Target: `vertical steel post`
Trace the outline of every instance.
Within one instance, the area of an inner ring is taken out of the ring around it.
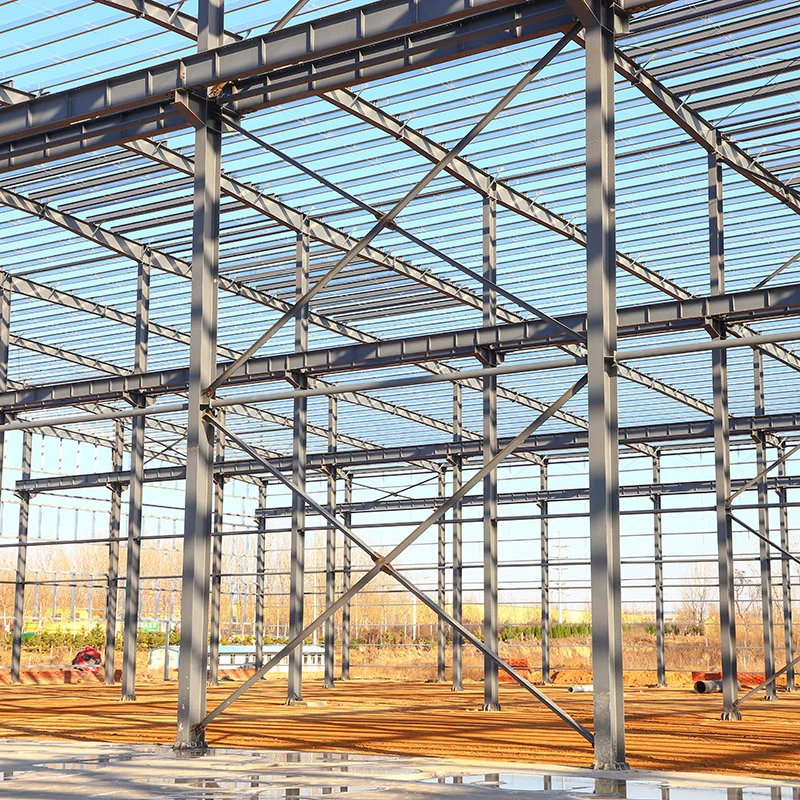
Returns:
[[[214,428],[205,418],[208,400],[205,390],[216,377],[217,299],[217,280],[219,261],[221,130],[218,117],[211,112],[210,104],[203,109],[204,125],[195,134],[195,161],[191,303],[192,307],[187,442],[186,501],[184,529],[177,737],[176,746],[180,748],[197,748],[205,746],[204,734],[196,728],[206,715],[207,650],[213,487]],[[199,0],[198,17],[198,51],[219,47],[223,41],[224,6],[222,0]]]
[[[437,527],[437,603],[443,609],[446,605],[446,528],[443,517]],[[446,678],[446,623],[442,617],[437,617],[437,682],[444,682]],[[446,500],[446,480],[447,476],[446,467],[443,466],[438,476],[438,493],[437,506]]]
[[[105,614],[104,682],[107,685],[114,685],[116,632],[117,628],[117,609],[119,589],[119,560],[121,523],[122,485],[117,483],[111,486],[111,499],[109,513],[109,526],[108,569]],[[124,425],[122,420],[117,420],[115,426],[115,434],[112,452],[112,471],[122,472],[124,445]]]
[[[335,602],[336,529],[332,526],[328,526],[326,533],[325,603],[327,607]],[[335,688],[334,679],[335,637],[335,621],[333,615],[325,622],[324,643],[324,688],[330,689]],[[328,402],[328,452],[335,453],[338,445],[338,399],[334,396],[330,396]],[[337,481],[338,473],[336,467],[331,467],[328,472],[327,479],[327,501],[328,509],[331,514],[336,514],[337,496]]]
[[[782,554],[781,563],[781,574],[784,638],[785,664],[791,664],[794,658],[793,635],[793,621],[791,587],[790,562],[788,556]],[[785,551],[790,552],[789,523],[786,488],[779,488],[777,492],[780,506],[779,513],[781,541],[781,546]],[[787,692],[796,690],[794,666],[787,668],[786,676]],[[778,467],[778,479],[786,477],[786,464],[783,460]],[[781,446],[777,450],[778,458],[783,458],[785,454],[785,447]]]
[[[130,469],[128,525],[126,556],[125,604],[123,626],[123,660],[121,694],[121,701],[136,701],[135,677],[139,614],[141,545],[143,500],[144,456],[146,419],[143,415],[132,418],[131,458]],[[147,371],[150,292],[150,266],[142,261],[138,271],[136,327],[134,368],[136,373],[143,373]],[[141,407],[146,403],[144,397],[140,395],[132,398],[136,405]]]
[[[773,611],[771,559],[770,545],[762,538],[759,542],[763,646],[765,677],[768,681],[775,674],[775,653]],[[766,415],[763,358],[760,350],[756,349],[753,352],[754,378],[754,412],[756,417]],[[767,477],[764,473],[757,483],[759,532],[766,540],[770,538]],[[759,475],[767,470],[767,444],[763,434],[759,433],[755,435],[756,453],[756,471]],[[775,681],[765,687],[765,700],[771,701],[777,699]]]
[[[741,713],[733,707],[738,695],[734,577],[731,520],[729,514],[730,466],[727,361],[727,350],[717,350],[712,353],[717,537],[718,551],[721,656],[723,688],[723,720],[741,719]],[[708,158],[710,286],[711,295],[724,293],[725,285],[722,164],[712,152]],[[726,329],[723,320],[715,319],[708,324],[713,338],[726,338]]]
[[[588,27],[585,34],[586,78],[587,312],[590,527],[593,682],[595,739],[594,754],[596,769],[614,769],[626,766],[622,670],[622,626],[619,525],[619,483],[617,377],[614,361],[616,346],[615,110],[614,81],[614,12],[601,0],[591,0],[591,8],[598,22]]]
[[[351,605],[349,601],[342,607],[341,652],[341,680],[350,680],[350,643]],[[343,537],[342,593],[346,593],[351,588],[351,571],[352,543],[348,537]],[[344,501],[346,510],[343,515],[344,526],[350,528],[352,524],[352,516],[351,505],[353,501],[352,486],[352,476],[349,472],[344,474]]]
[[[455,620],[460,623],[463,621],[463,541],[462,504],[459,500],[452,508],[452,592],[453,604],[452,613]],[[463,640],[459,631],[453,630],[452,635],[452,691],[458,692],[463,691]],[[463,417],[462,388],[460,384],[453,382],[453,440],[456,444],[462,442],[462,421]],[[463,460],[459,454],[452,457],[452,493],[457,493],[462,486]]]
[[[9,355],[10,335],[11,292],[8,274],[3,274],[0,280],[0,391],[6,391],[8,387]],[[5,457],[5,431],[0,431],[0,524],[3,518],[2,490]],[[7,415],[0,411],[0,425],[8,421]]]
[[[550,587],[549,540],[549,505],[546,495],[549,489],[548,461],[544,460],[540,467],[540,491],[544,494],[539,503],[540,511],[540,558],[541,562],[540,573],[541,595],[541,657],[542,683],[547,684],[551,683],[550,668]]]
[[[263,666],[263,653],[265,634],[265,576],[266,554],[266,520],[265,516],[259,516],[257,520],[256,581],[255,616],[255,664],[257,670]],[[267,485],[265,481],[259,485],[258,496],[258,508],[265,509],[267,500]]]
[[[15,684],[20,682],[21,646],[24,623],[24,602],[26,574],[28,527],[29,522],[30,492],[20,490],[18,494],[19,500],[18,536],[18,548],[15,583],[11,664],[11,683]],[[28,430],[24,430],[22,440],[22,448],[21,471],[23,480],[30,479],[31,469],[32,433]]]
[[[497,471],[495,468],[483,480],[483,559],[484,581],[483,592],[484,614],[484,643],[496,654],[499,649],[498,614],[497,517]],[[497,375],[483,378],[483,454],[485,464],[498,453],[497,434]],[[490,192],[483,200],[483,276],[492,282],[496,282],[496,234],[497,204],[494,192]],[[484,659],[484,711],[500,711],[498,676],[498,666],[487,655]],[[496,292],[485,283],[483,289],[483,323],[486,327],[496,325]],[[499,360],[495,351],[487,349],[482,352],[482,359],[488,367],[498,366]]]
[[[224,479],[220,476],[214,476],[214,511],[211,570],[210,630],[209,645],[209,670],[208,685],[214,687],[219,685],[220,615],[221,611],[221,588],[223,561],[223,539],[221,535],[223,528],[224,504]],[[218,463],[224,461],[225,451],[225,434],[217,430],[215,449],[215,458]],[[223,425],[225,421],[224,410],[219,408],[217,415]]]
[[[8,276],[4,276],[0,288],[0,391],[5,391],[8,387],[8,375],[10,332],[11,292],[8,280]],[[2,520],[3,509],[2,500],[2,489],[4,466],[5,444],[5,432],[0,430],[0,520]],[[5,413],[0,412],[0,424],[8,421]]]
[[[289,639],[298,635],[303,630],[304,620],[305,545],[305,502],[297,493],[292,494],[292,517],[290,583]],[[296,397],[294,401],[293,426],[293,483],[305,491],[307,445],[307,411],[308,401],[306,397]],[[306,223],[297,238],[296,281],[296,299],[300,298],[308,289],[309,263],[309,237]],[[303,648],[302,644],[289,654],[287,704],[302,703],[302,674]],[[300,352],[306,350],[308,345],[309,313],[308,304],[298,309],[295,324],[295,351]],[[299,389],[308,389],[308,377],[301,372],[295,372],[290,380]]]
[[[655,606],[656,632],[657,680],[657,686],[666,687],[665,640],[664,572],[663,567],[663,549],[661,501],[661,494],[655,491],[652,496],[653,508],[654,554]],[[660,456],[657,452],[653,457],[652,471],[653,483],[657,485],[661,483],[661,465]]]

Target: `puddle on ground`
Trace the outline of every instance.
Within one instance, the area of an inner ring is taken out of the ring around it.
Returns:
[[[599,798],[625,798],[629,800],[800,800],[800,787],[789,787],[689,786],[674,787],[656,780],[621,780],[613,778],[600,778],[557,775],[541,775],[518,773],[489,773],[481,775],[464,775],[426,779],[421,782],[430,783],[465,785],[514,791],[565,791],[579,796],[584,795]],[[725,776],[714,776],[721,784],[725,783]]]

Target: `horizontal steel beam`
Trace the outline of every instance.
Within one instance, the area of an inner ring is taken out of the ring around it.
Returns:
[[[487,348],[503,353],[561,344],[567,339],[562,329],[546,321],[534,320],[528,322],[335,347],[321,350],[251,359],[227,385],[244,385],[273,380],[282,380],[299,369],[312,376],[472,357]],[[800,284],[709,297],[644,305],[618,309],[619,338],[702,329],[710,316],[735,321],[795,316],[800,315]],[[156,372],[16,389],[0,393],[0,406],[6,413],[117,399],[130,392],[143,392],[154,396],[185,391],[188,384],[188,371],[183,367]],[[560,317],[560,322],[578,332],[585,332],[585,314]],[[220,372],[227,366],[221,363],[218,368]]]
[[[620,497],[632,497],[673,496],[710,493],[715,491],[715,482],[708,480],[620,486]],[[341,503],[337,507],[340,513],[372,513],[435,508],[442,499],[435,497],[400,497],[383,500]],[[536,504],[544,502],[589,501],[589,487],[576,487],[565,489],[553,489],[546,491],[523,491],[498,494],[498,505],[513,505]],[[784,476],[768,479],[768,489],[772,491],[780,489],[800,489],[800,476]],[[291,506],[259,508],[255,513],[256,517],[276,518],[290,516]],[[482,507],[483,495],[466,495],[462,502],[462,507]],[[745,479],[732,480],[732,488],[737,489],[745,485]],[[312,506],[307,506],[307,513],[313,513]],[[661,509],[665,513],[669,513],[669,509]]]
[[[195,55],[33,99],[0,109],[0,171],[15,168],[15,156],[46,150],[49,159],[71,155],[63,137],[71,138],[77,153],[85,151],[92,137],[102,139],[102,147],[130,141],[133,121],[124,119],[125,114],[137,114],[136,125],[157,119],[174,124],[176,115],[168,111],[176,92],[205,93],[208,87],[222,87],[217,101],[238,114],[297,99],[330,88],[346,86],[466,56],[480,51],[566,31],[574,21],[563,0],[538,0],[534,3],[503,0],[383,0],[370,4]],[[113,131],[82,131],[80,125],[95,125],[105,117],[117,117]]]
[[[355,468],[404,463],[423,460],[444,461],[458,456],[464,459],[474,458],[478,464],[482,458],[482,441],[463,441],[358,451],[354,450],[311,454],[307,460],[307,470],[323,470],[333,468],[350,470]],[[654,424],[620,429],[620,445],[713,439],[713,420]],[[92,488],[124,483],[129,479],[124,473],[107,472],[70,476],[58,476],[17,482],[16,490],[34,493]],[[800,430],[800,413],[753,417],[731,417],[731,436],[751,436],[754,431],[785,433]],[[532,435],[521,447],[526,452],[535,452],[584,449],[588,446],[588,431]],[[263,474],[265,470],[262,464],[253,460],[219,462],[214,467],[215,473],[226,478]],[[177,466],[145,470],[145,482],[173,482],[185,479],[185,468]],[[274,467],[283,471],[292,470],[292,456],[285,456],[271,461]],[[502,448],[509,440],[499,440]]]

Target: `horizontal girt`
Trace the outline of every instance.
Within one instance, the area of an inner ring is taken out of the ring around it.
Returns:
[[[464,441],[361,450],[353,450],[310,454],[307,460],[307,470],[344,469],[399,464],[424,460],[445,461],[457,456],[479,462],[482,457],[482,441]],[[710,440],[713,436],[713,420],[701,420],[620,428],[620,445],[677,441]],[[58,476],[17,482],[16,490],[35,493],[81,489],[124,483],[129,479],[125,474],[108,472],[69,476]],[[754,431],[785,433],[800,430],[800,414],[780,414],[760,417],[730,417],[730,431],[732,436],[750,437]],[[533,435],[519,447],[525,452],[541,453],[547,451],[586,449],[588,442],[588,431],[580,431]],[[214,465],[215,474],[227,478],[264,474],[265,468],[257,460],[222,461]],[[145,482],[171,482],[184,480],[185,467],[165,467],[145,470]],[[285,472],[292,469],[291,455],[271,460],[272,466]],[[510,440],[500,439],[498,444],[503,447]]]

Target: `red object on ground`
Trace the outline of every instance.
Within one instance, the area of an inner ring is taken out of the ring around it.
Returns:
[[[507,663],[526,679],[531,680],[532,678],[530,662],[527,658],[513,658],[507,660]],[[499,682],[512,683],[517,683],[508,673],[501,669],[499,672]]]
[[[741,686],[750,688],[754,688],[762,684],[765,680],[765,673],[738,672],[737,677]],[[711,681],[718,680],[722,680],[722,672],[714,672],[692,671],[692,678],[693,682],[706,680]]]
[[[87,668],[99,667],[101,662],[101,653],[95,648],[90,646],[86,646],[77,653],[72,662],[72,666]]]

